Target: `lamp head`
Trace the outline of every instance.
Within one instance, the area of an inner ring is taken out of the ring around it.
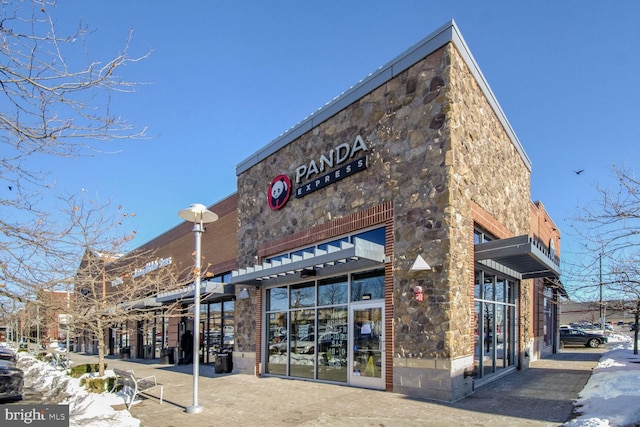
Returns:
[[[241,292],[238,294],[237,298],[240,299],[248,299],[250,296],[248,291],[247,288],[243,288]]]
[[[192,204],[190,208],[184,209],[179,211],[178,214],[181,218],[187,221],[195,223],[210,223],[215,221],[219,218],[216,214],[208,210],[205,205],[199,204]]]

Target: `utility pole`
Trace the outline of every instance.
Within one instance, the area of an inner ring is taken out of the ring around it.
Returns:
[[[600,252],[600,325],[602,328],[602,330],[606,330],[604,325],[607,319],[607,312],[606,310],[604,301],[602,297],[602,252]]]

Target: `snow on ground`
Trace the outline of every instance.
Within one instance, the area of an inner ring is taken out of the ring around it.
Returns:
[[[640,421],[640,354],[633,354],[633,342],[631,338],[625,335],[613,334],[609,336],[610,350],[604,354],[591,376],[587,384],[579,394],[579,399],[574,404],[576,411],[582,415],[563,426],[568,427],[593,427],[637,425]]]
[[[609,335],[610,351],[604,354],[585,387],[579,394],[579,398],[574,404],[580,416],[564,425],[566,427],[601,427],[626,426],[640,424],[640,354],[633,354],[633,344],[631,338],[625,335],[614,334]],[[79,384],[79,379],[74,379],[26,353],[20,353],[19,365],[25,372],[25,384],[42,393],[46,402],[53,403],[70,404],[70,427],[110,427],[114,425],[128,427],[139,427],[141,421],[132,417],[127,410],[115,411],[111,405],[121,405],[125,402],[122,395],[107,393],[98,394],[86,392]],[[111,374],[108,369],[105,374]]]
[[[32,387],[43,396],[44,403],[59,404],[69,404],[70,427],[90,426],[95,427],[110,427],[114,426],[131,427],[140,427],[140,420],[132,417],[128,410],[115,411],[111,405],[121,405],[125,403],[122,394],[108,393],[89,393],[80,384],[80,379],[73,378],[44,362],[38,360],[28,353],[18,353],[18,366],[24,370],[25,387]],[[113,375],[112,371],[108,370],[104,372],[106,376]]]

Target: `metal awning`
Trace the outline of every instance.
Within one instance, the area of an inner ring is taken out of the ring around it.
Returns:
[[[522,279],[542,277],[560,277],[560,269],[558,260],[550,255],[548,251],[538,242],[535,241],[527,235],[523,235],[515,237],[495,240],[475,245],[474,249],[476,262],[493,262],[506,267],[520,274]]]
[[[160,303],[169,302],[179,300],[188,301],[192,301],[194,296],[195,284],[191,284],[191,285],[170,291],[162,292],[155,297],[156,301]],[[208,281],[206,282],[201,282],[200,295],[204,296],[208,294],[216,294],[217,297],[226,293],[232,295],[233,295],[233,287],[228,287],[225,290],[225,283]]]
[[[118,309],[125,310],[137,308],[142,308],[157,307],[161,305],[157,300],[156,302],[156,297],[147,297],[125,302],[119,303],[116,306]]]
[[[568,293],[564,287],[563,283],[560,281],[559,277],[545,277],[544,282],[545,286],[555,290],[563,297],[567,299],[569,299]]]
[[[384,265],[384,246],[364,239],[354,238],[354,243],[340,242],[340,247],[329,245],[326,250],[315,248],[314,252],[305,252],[301,255],[293,255],[289,258],[284,258],[278,261],[266,262],[260,265],[234,270],[229,281],[230,284],[258,285],[283,284],[295,281],[308,276],[325,276],[338,274],[363,267]]]

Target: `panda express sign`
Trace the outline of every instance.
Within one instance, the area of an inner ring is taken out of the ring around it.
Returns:
[[[318,160],[312,160],[296,168],[295,175],[295,184],[303,183],[295,189],[295,197],[300,198],[304,196],[363,170],[367,169],[367,158],[365,154],[369,149],[359,134],[352,144],[344,143],[337,146],[327,153],[321,155]],[[271,209],[277,210],[284,206],[288,200],[291,193],[291,183],[287,175],[279,175],[270,184],[268,202]],[[337,168],[321,176],[320,174],[332,168]]]

